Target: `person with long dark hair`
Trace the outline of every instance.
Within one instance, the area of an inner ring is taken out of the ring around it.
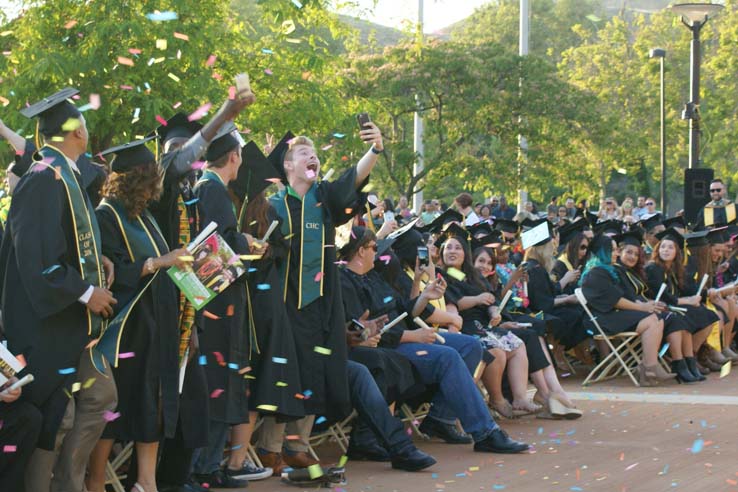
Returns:
[[[560,284],[562,292],[566,294],[573,294],[588,256],[589,239],[582,232],[586,225],[586,223],[582,218],[572,223],[559,228],[559,237],[560,239],[559,248],[564,250],[554,263],[551,273],[552,280]]]

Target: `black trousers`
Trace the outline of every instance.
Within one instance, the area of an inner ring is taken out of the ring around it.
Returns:
[[[42,423],[42,415],[36,407],[28,402],[18,401],[11,403],[0,402],[0,491],[16,491],[23,492],[25,488],[24,477],[27,464],[35,450]]]

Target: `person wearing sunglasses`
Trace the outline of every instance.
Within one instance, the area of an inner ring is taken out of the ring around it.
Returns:
[[[577,221],[559,228],[559,255],[551,271],[552,280],[559,283],[563,294],[573,294],[578,282],[583,268],[588,258],[588,253],[589,239],[585,236],[583,232],[587,225],[585,221],[581,219]]]
[[[698,213],[697,222],[695,230],[730,224],[736,220],[736,203],[725,199],[727,188],[721,179],[717,178],[710,182],[709,190],[711,201],[704,206]]]

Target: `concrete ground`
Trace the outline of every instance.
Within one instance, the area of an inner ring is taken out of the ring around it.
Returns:
[[[706,382],[687,386],[674,384],[653,388],[636,388],[625,377],[582,389],[581,378],[569,377],[563,380],[565,387],[586,415],[578,421],[542,420],[528,417],[511,421],[501,420],[500,425],[514,438],[532,444],[530,454],[504,455],[475,453],[470,446],[456,446],[414,438],[417,445],[437,459],[438,464],[420,473],[395,472],[385,463],[351,462],[347,465],[348,484],[335,490],[363,492],[398,491],[446,492],[495,491],[679,491],[738,491],[738,370],[721,379],[713,373]],[[250,492],[280,491],[293,492],[306,489],[283,485],[276,477],[267,480],[249,483]],[[335,463],[341,454],[336,443],[328,443],[316,449],[324,463]]]

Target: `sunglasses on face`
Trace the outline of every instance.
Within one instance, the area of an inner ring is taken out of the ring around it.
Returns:
[[[722,192],[722,189],[718,188],[714,189],[710,189],[710,193],[718,193]]]
[[[516,238],[512,238],[508,237],[506,238],[504,238],[505,243],[511,244],[515,242]]]
[[[654,204],[654,202],[646,202],[646,205],[649,206],[653,206]]]
[[[581,245],[580,244],[579,250],[582,251],[586,251],[588,249],[588,245],[583,245],[585,244]]]

